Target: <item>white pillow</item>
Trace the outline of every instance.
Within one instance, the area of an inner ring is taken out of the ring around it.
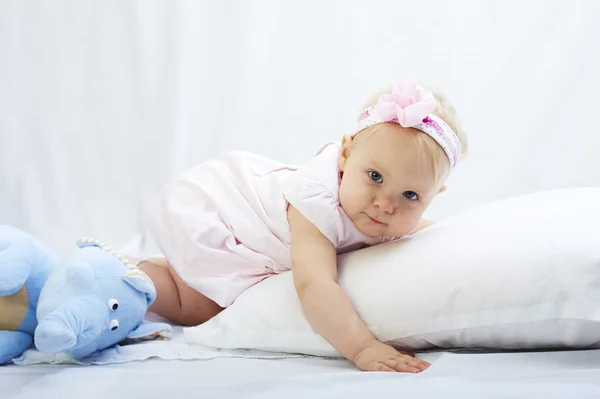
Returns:
[[[356,251],[339,257],[340,273],[339,281],[368,327],[379,339],[407,349],[421,349],[431,347],[482,347],[503,349],[595,347],[600,342],[600,188],[581,188],[544,192],[500,201],[460,214],[404,240]],[[328,356],[339,356],[332,346],[312,330],[303,313],[293,285],[292,273],[288,272],[265,280],[244,292],[229,308],[201,326],[185,329],[187,341],[218,348],[247,348]]]

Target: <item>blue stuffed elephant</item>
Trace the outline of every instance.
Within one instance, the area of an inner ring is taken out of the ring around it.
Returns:
[[[79,247],[70,258],[63,262],[39,240],[13,227],[0,225],[0,364],[4,364],[19,356],[34,344],[37,349],[46,353],[65,353],[74,359],[81,359],[95,352],[128,340],[169,339],[171,330],[170,325],[163,323],[145,323],[143,319],[148,307],[156,298],[155,286],[147,276],[125,258],[97,240],[81,238],[77,243]]]

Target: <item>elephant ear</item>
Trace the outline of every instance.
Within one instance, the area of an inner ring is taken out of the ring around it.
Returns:
[[[165,323],[143,323],[141,324],[127,335],[128,340],[132,342],[140,341],[155,340],[169,340],[171,337],[172,329],[170,325]]]
[[[156,298],[156,290],[154,285],[151,279],[144,273],[136,267],[132,267],[123,277],[124,281],[129,285],[146,296],[146,300],[148,308],[155,300]]]

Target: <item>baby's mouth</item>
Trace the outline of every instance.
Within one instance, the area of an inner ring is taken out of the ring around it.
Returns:
[[[368,215],[367,215],[372,222],[376,224],[386,224],[382,222],[377,219],[373,218]]]

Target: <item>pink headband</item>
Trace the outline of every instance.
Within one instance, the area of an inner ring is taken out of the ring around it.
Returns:
[[[461,153],[461,144],[455,132],[440,118],[431,113],[437,108],[437,102],[432,92],[420,86],[415,81],[405,80],[394,84],[391,89],[391,93],[381,95],[377,103],[365,109],[359,117],[353,135],[370,126],[384,122],[397,123],[404,127],[410,127],[418,129],[433,138],[442,148],[448,157],[452,170],[456,165]]]

